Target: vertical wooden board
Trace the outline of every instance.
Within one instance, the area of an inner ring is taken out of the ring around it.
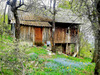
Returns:
[[[67,27],[66,30],[66,35],[65,33],[66,39],[65,37],[66,40],[66,44],[68,41],[68,36],[69,32]],[[67,32],[68,30],[68,34]]]
[[[33,41],[33,31],[31,26],[30,29],[30,41]]]
[[[23,25],[23,31],[22,32],[23,36],[22,39],[25,40],[25,27]]]
[[[25,27],[26,31],[25,32],[25,38],[26,36],[25,40],[27,41],[28,35],[28,29],[29,28]]]
[[[45,42],[45,28],[42,28],[42,42]]]
[[[49,39],[49,28],[46,28],[46,41],[50,40]]]
[[[32,35],[33,39],[33,42],[35,42],[35,30],[34,29],[36,28],[32,27],[32,33],[33,37]]]
[[[51,29],[47,28],[43,28],[42,33],[43,31],[43,36],[42,34],[43,38],[43,42],[47,43],[46,42],[46,41],[50,41],[50,31],[49,30]]]
[[[66,28],[64,28],[64,41],[62,42],[66,43]]]
[[[24,25],[24,40],[26,40],[26,27]]]
[[[50,40],[51,33],[50,30],[52,28],[49,28],[49,42]]]
[[[23,26],[23,38],[25,41],[26,32],[26,28],[27,27]]]
[[[28,27],[28,41],[30,41],[30,27]]]
[[[30,40],[29,39],[29,34],[28,36],[29,32],[29,27],[25,27],[26,31],[25,35],[26,33],[26,41]]]
[[[72,33],[72,29],[70,27],[70,41],[71,43]]]
[[[60,39],[60,35],[61,37],[60,32],[61,32],[59,27],[57,27],[57,31],[56,34],[57,34],[56,38],[56,42],[58,42],[59,44]]]
[[[32,27],[30,27],[30,36],[29,37],[31,42],[32,40]]]
[[[20,39],[22,39],[23,35],[23,26],[20,26]]]
[[[61,30],[62,29],[58,28],[58,36],[57,34],[58,38],[58,42],[61,41],[61,35],[62,37]]]
[[[57,33],[58,35],[57,30],[58,30],[56,26],[55,30],[54,41],[56,43],[58,39],[57,40],[57,36],[58,38]]]
[[[62,42],[64,42],[64,28],[62,28],[62,36],[63,34],[62,38]]]
[[[59,40],[59,27],[56,27],[55,30],[55,43],[59,42],[60,38]]]
[[[57,29],[57,37],[56,37],[58,42],[58,44],[61,39],[60,36],[61,38],[61,31],[59,27]]]
[[[46,35],[46,31],[47,33],[46,28],[44,28],[44,41],[46,44],[46,38],[47,40]]]
[[[61,37],[60,35],[60,41],[62,44],[63,40],[63,36],[64,32],[63,34],[63,28],[60,28],[61,32],[60,33]]]

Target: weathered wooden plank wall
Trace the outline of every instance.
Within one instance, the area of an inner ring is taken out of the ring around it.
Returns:
[[[66,43],[70,43],[71,41],[70,30],[71,29],[66,28]]]
[[[34,41],[34,28],[32,27],[25,26],[21,26],[20,31],[20,38],[25,41]]]
[[[76,43],[79,33],[78,35],[78,31],[79,32],[77,28],[72,28],[70,29],[71,33],[70,35],[71,39],[71,43]]]
[[[42,36],[43,34],[43,39],[42,39],[45,44],[47,41],[50,41],[51,33],[50,29],[52,28],[43,28],[43,32]]]
[[[66,35],[66,28],[56,27],[55,32],[55,43],[65,43]]]
[[[50,40],[51,34],[51,28],[47,28],[43,27],[45,28],[39,27],[42,31],[40,34],[38,34],[39,30],[38,28],[29,26],[21,26],[20,33],[20,38],[25,41],[29,41],[34,42],[36,41],[36,36],[37,34],[37,38],[41,35],[42,36],[41,39],[42,42],[45,43],[48,41],[52,41]],[[34,30],[37,29],[36,31]]]

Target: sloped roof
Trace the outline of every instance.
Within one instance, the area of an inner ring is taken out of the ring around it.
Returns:
[[[24,12],[18,11],[18,14],[21,26],[22,25],[32,26],[45,27],[51,27],[51,25],[47,22],[50,21],[52,20],[46,17],[42,17],[38,15],[34,15],[33,13],[28,12]],[[11,21],[11,23],[15,23],[14,17],[12,17],[14,16],[10,17]]]
[[[40,15],[35,15],[34,13],[28,12],[19,12],[19,19],[22,21],[42,21],[46,22],[51,21],[51,19],[46,17],[38,16]]]
[[[51,27],[51,25],[47,22],[38,22],[26,21],[20,21],[20,24],[23,25],[31,26],[42,27]],[[16,22],[12,20],[11,23],[15,23]]]
[[[56,19],[55,17],[56,22],[71,23],[75,23],[80,24],[82,23],[82,20],[79,18],[81,17],[79,17],[75,14],[69,9],[59,9],[59,10],[56,15]]]
[[[44,11],[38,10],[38,12],[40,12],[40,13],[36,13],[36,12],[35,13],[31,11],[28,11],[28,12],[18,11],[18,14],[20,21],[24,21],[23,23],[25,23],[26,24],[26,22],[27,22],[27,25],[29,23],[33,24],[34,23],[35,24],[34,22],[37,22],[38,21],[38,22],[52,22],[52,17],[54,16],[49,11],[46,11],[46,12],[45,11],[43,12]],[[69,9],[66,9],[66,10],[65,9],[61,9],[62,8],[58,9],[57,13],[56,13],[55,20],[56,22],[61,22],[61,23],[73,23],[73,24],[76,23],[76,24],[82,24],[82,20],[70,10]],[[14,18],[13,17],[10,18],[11,20],[14,20]],[[39,24],[37,26],[39,25],[40,26]],[[44,13],[45,12],[45,14]],[[25,22],[25,21],[27,21]],[[30,21],[30,22],[29,21]],[[31,23],[32,22],[32,23]],[[42,25],[42,24],[41,24]]]

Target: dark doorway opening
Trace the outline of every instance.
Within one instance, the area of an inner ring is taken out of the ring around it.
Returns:
[[[63,47],[62,52],[62,53],[66,54],[66,44],[62,44],[62,49]]]

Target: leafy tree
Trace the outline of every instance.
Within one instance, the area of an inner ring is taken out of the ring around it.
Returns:
[[[99,11],[100,7],[100,0],[69,0],[69,4],[69,5],[66,4],[64,7],[67,6],[65,7],[69,6],[70,4],[71,8],[70,9],[80,17],[84,17],[84,16],[88,18],[90,20],[91,24],[95,37],[95,49],[93,57],[93,62],[95,62],[96,63],[95,72],[94,74],[96,75],[100,75],[100,9]],[[68,0],[64,0],[67,1],[68,1]]]
[[[16,23],[15,28],[15,35],[16,39],[19,39],[20,37],[20,23],[17,11],[18,9],[19,8],[24,5],[24,4],[23,0],[20,0],[20,2],[18,6],[17,5],[17,0],[11,0],[13,1],[8,0],[7,3],[7,4],[11,6],[11,10],[13,13],[15,20]]]
[[[81,38],[80,39],[80,48],[79,55],[82,57],[92,58],[93,56],[94,49],[91,45],[91,44],[87,42],[89,41],[85,38],[84,37],[84,36],[81,32],[80,34]]]

